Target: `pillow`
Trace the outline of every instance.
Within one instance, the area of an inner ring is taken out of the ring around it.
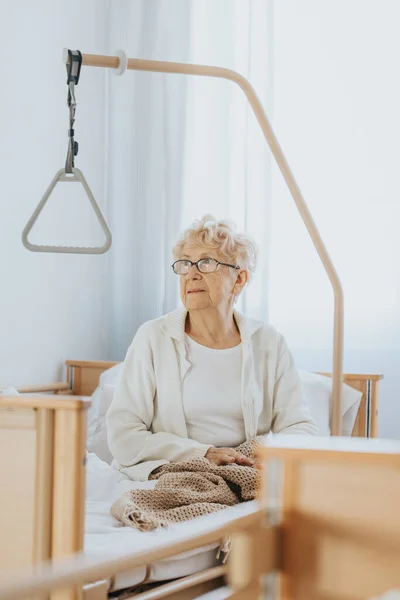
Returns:
[[[106,421],[105,417],[111,402],[118,377],[122,369],[123,363],[119,363],[103,372],[100,376],[98,386],[91,396],[91,406],[88,412],[87,445],[87,450],[95,454],[103,461],[111,464],[113,457],[109,449],[107,441]]]
[[[87,450],[92,453],[96,454],[98,458],[110,465],[114,459],[108,446],[106,423],[106,412],[111,403],[115,388],[115,384],[112,385],[104,384],[98,396],[99,412],[99,417],[97,421],[96,428],[94,431],[90,441],[88,439]],[[105,405],[108,408],[103,412]]]
[[[319,436],[330,436],[330,415],[332,395],[332,378],[305,371],[299,370],[300,378],[302,382],[305,396],[312,416],[315,421],[318,428]],[[343,385],[342,408],[342,436],[351,436],[361,399],[363,393],[344,383]]]

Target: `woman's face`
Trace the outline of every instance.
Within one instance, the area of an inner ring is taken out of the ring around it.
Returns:
[[[245,284],[248,278],[248,274],[246,270],[242,269],[235,269],[227,266],[219,265],[215,272],[204,274],[198,270],[196,265],[192,265],[188,273],[180,276],[180,293],[183,304],[187,310],[191,310],[211,308],[227,308],[233,304],[235,297],[240,291]],[[186,245],[183,249],[180,259],[196,262],[203,258],[211,258],[225,263],[234,264],[224,256],[215,250],[193,245]]]

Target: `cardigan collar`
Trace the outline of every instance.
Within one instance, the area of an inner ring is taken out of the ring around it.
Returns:
[[[161,329],[172,338],[181,342],[184,340],[187,311],[185,308],[180,308],[165,315],[161,323]],[[234,317],[240,332],[241,338],[243,342],[248,342],[253,334],[263,326],[263,322],[246,316],[245,316],[234,308]]]

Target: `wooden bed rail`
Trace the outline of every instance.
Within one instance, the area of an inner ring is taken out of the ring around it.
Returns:
[[[240,516],[240,509],[237,517],[230,523],[220,524],[216,521],[211,524],[207,523],[194,535],[192,531],[185,527],[171,533],[167,541],[163,543],[154,537],[149,543],[147,550],[143,548],[131,553],[114,554],[112,558],[98,559],[91,559],[81,554],[76,554],[71,558],[49,564],[44,564],[34,572],[28,571],[15,573],[7,580],[3,580],[0,585],[0,600],[20,600],[47,593],[60,588],[71,588],[81,586],[91,581],[97,581],[145,564],[150,564],[191,550],[202,546],[221,541],[225,536],[249,530],[265,531],[266,536],[263,542],[263,548],[266,556],[276,555],[274,545],[276,538],[270,534],[270,529],[265,524],[267,512],[255,504],[254,511]],[[225,573],[225,567],[213,573],[218,577]],[[198,582],[196,578],[192,577],[194,583]]]
[[[80,551],[83,546],[84,536],[85,455],[86,449],[87,411],[91,400],[73,396],[40,393],[36,395],[0,395],[0,480],[4,483],[1,496],[0,531],[0,567],[3,577],[5,572],[21,568],[30,569],[35,565]]]
[[[19,408],[34,409],[67,410],[88,409],[91,403],[90,399],[80,397],[72,395],[55,395],[51,394],[40,396],[18,395],[9,396],[0,394],[0,408],[9,408],[15,409]]]
[[[178,593],[203,583],[218,580],[218,581],[225,577],[227,573],[227,568],[224,564],[220,566],[212,567],[194,574],[171,581],[165,584],[162,584],[150,590],[140,593],[134,595],[134,600],[158,600],[170,597],[175,600],[177,592]]]
[[[71,391],[70,386],[68,382],[56,382],[51,384],[39,385],[27,386],[19,387],[17,390],[19,394],[35,393],[46,392]]]

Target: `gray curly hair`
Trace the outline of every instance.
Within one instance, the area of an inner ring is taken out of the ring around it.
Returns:
[[[206,214],[200,220],[196,220],[191,226],[183,231],[173,249],[173,255],[175,260],[179,259],[185,245],[195,245],[215,249],[230,261],[248,271],[250,280],[254,273],[257,265],[258,253],[258,248],[252,237],[246,234],[237,232],[233,222],[226,220],[217,221],[212,215]]]

